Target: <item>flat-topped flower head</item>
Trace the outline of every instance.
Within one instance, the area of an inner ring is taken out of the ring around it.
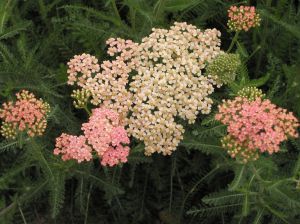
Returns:
[[[34,95],[25,90],[23,90],[15,95],[17,99],[15,102],[11,101],[7,103],[4,103],[0,111],[0,117],[3,121],[1,129],[1,133],[4,137],[13,139],[16,138],[17,133],[25,131],[30,137],[39,136],[43,134],[46,128],[47,122],[47,117],[50,110],[49,104],[45,102],[41,99],[37,99]]]
[[[135,65],[134,69],[137,73],[129,85],[133,95],[132,115],[129,119],[129,133],[138,139],[144,141],[145,145],[145,154],[150,155],[155,152],[161,153],[164,155],[170,155],[177,147],[182,137],[184,131],[183,127],[175,122],[175,117],[179,117],[191,123],[195,122],[198,113],[209,114],[213,101],[209,96],[214,90],[215,79],[201,74],[207,63],[212,61],[216,56],[220,54],[220,38],[221,33],[215,29],[201,30],[194,26],[186,23],[180,23],[176,22],[168,29],[161,29],[153,28],[150,35],[142,39],[142,43],[138,45],[134,59]]]
[[[119,115],[115,112],[109,109],[101,108],[97,108],[92,111],[92,114],[88,122],[82,125],[82,129],[84,132],[84,136],[86,137],[87,141],[93,148],[98,154],[99,156],[103,156],[103,155],[111,146],[115,147],[120,146],[123,144],[129,144],[129,139],[126,131],[120,123],[121,123]]]
[[[296,117],[292,113],[273,104],[268,100],[264,100],[260,98],[253,100],[241,97],[237,97],[233,100],[228,100],[219,106],[219,111],[215,118],[223,123],[227,125],[228,136],[224,138],[222,142],[224,147],[228,150],[232,157],[242,157],[244,161],[248,161],[250,159],[257,159],[256,152],[261,152],[259,153],[267,152],[271,154],[279,151],[281,143],[289,137],[298,137],[297,128],[299,127],[299,123]]]
[[[125,146],[131,142],[125,129],[121,124],[120,116],[116,112],[106,108],[97,108],[93,110],[88,122],[83,124],[82,127],[84,134],[79,137],[65,134],[63,134],[56,139],[56,147],[53,154],[57,155],[62,154],[62,160],[68,160],[73,159],[78,161],[79,163],[83,161],[88,161],[92,159],[92,153],[95,152],[101,161],[102,166],[113,166],[118,164],[127,162],[127,158],[129,154],[129,147]]]
[[[213,78],[214,78],[218,85],[221,85],[230,83],[234,81],[237,74],[238,67],[241,65],[241,61],[239,56],[240,55],[236,54],[221,53],[210,63],[208,64],[205,75],[209,76]]]
[[[145,154],[149,155],[156,152],[168,155],[175,150],[183,136],[184,128],[175,122],[176,117],[186,120],[190,123],[194,123],[199,113],[206,114],[210,112],[213,101],[209,96],[214,91],[214,87],[217,83],[215,77],[201,75],[203,70],[215,57],[221,53],[220,46],[220,32],[216,29],[207,29],[203,31],[192,25],[176,22],[168,29],[159,29],[153,28],[150,35],[142,39],[141,44],[119,38],[111,38],[107,40],[108,49],[107,53],[115,59],[101,62],[98,72],[96,68],[97,61],[89,55],[76,56],[69,64],[69,83],[78,85],[91,94],[90,99],[91,103],[117,112],[123,125],[129,125],[128,133],[139,140],[143,140],[145,144]],[[97,138],[92,137],[89,144],[97,144]],[[95,146],[101,155],[105,153]],[[129,78],[130,72],[133,76],[130,83]],[[85,123],[84,127],[93,125]],[[83,59],[89,62],[83,63]],[[90,132],[91,136],[95,134]]]
[[[86,144],[86,140],[85,136],[76,136],[70,135],[63,133],[60,137],[56,138],[56,147],[54,150],[54,154],[57,155],[62,154],[62,160],[65,160],[63,161],[74,159],[72,160],[77,160],[78,164],[84,161],[90,161],[92,158],[92,148]]]
[[[119,145],[116,147],[115,148],[111,147],[107,150],[105,152],[102,157],[101,164],[101,165],[106,166],[114,166],[121,163],[125,163],[127,162],[127,158],[129,154],[129,147],[120,145]]]
[[[229,18],[228,23],[228,27],[233,31],[242,31],[240,30],[248,31],[250,28],[260,26],[260,22],[261,20],[259,15],[256,11],[255,7],[253,6],[238,6],[240,7],[235,6],[231,6],[229,10],[228,11],[228,16]]]

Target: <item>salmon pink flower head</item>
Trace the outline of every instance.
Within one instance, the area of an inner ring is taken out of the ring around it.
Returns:
[[[26,131],[26,132],[30,137],[39,136],[43,134],[46,128],[47,122],[47,117],[50,110],[49,104],[45,102],[41,99],[37,99],[34,95],[25,90],[23,90],[15,95],[17,99],[15,102],[11,101],[7,103],[4,103],[0,111],[0,118],[4,120],[1,129],[1,134],[5,137],[15,139],[18,132]]]
[[[229,16],[228,25],[230,29],[230,30],[235,31],[242,31],[240,30],[248,31],[250,28],[259,26],[261,21],[260,17],[258,13],[256,13],[256,10],[254,6],[238,6],[240,7],[235,6],[231,6],[229,10],[228,11],[228,18]]]
[[[236,99],[224,101],[222,105],[219,106],[219,111],[215,118],[223,123],[227,125],[228,136],[225,136],[222,141],[223,147],[227,149],[229,154],[233,157],[241,158],[245,162],[252,159],[257,159],[258,157],[257,153],[267,152],[271,154],[279,151],[281,143],[289,137],[298,137],[297,128],[299,127],[299,123],[296,117],[292,113],[273,104],[268,99],[264,100],[260,98],[256,98],[255,100],[251,100],[241,97],[234,98]]]
[[[78,161],[79,164],[83,161],[90,161],[92,158],[92,148],[86,144],[86,140],[85,136],[76,136],[70,135],[63,133],[61,136],[56,139],[56,147],[54,150],[54,154],[57,155],[62,154],[62,160],[66,161],[67,160],[73,159]]]
[[[89,117],[89,122],[83,124],[82,129],[86,138],[88,143],[92,146],[99,156],[103,156],[104,153],[111,147],[118,147],[123,148],[122,144],[129,144],[129,139],[126,131],[123,126],[120,125],[120,121],[118,113],[115,112],[109,109],[101,108],[94,109],[90,118]]]
[[[93,110],[88,122],[83,124],[82,127],[84,134],[79,137],[63,134],[60,137],[56,139],[56,147],[53,154],[63,154],[62,160],[76,159],[79,162],[92,160],[92,153],[94,150],[99,157],[103,166],[109,165],[110,167],[118,164],[127,162],[127,158],[129,154],[129,147],[124,145],[130,144],[130,141],[124,126],[122,126],[119,114],[109,109],[103,108],[97,108]]]

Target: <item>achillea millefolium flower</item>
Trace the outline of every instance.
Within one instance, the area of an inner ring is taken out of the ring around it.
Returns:
[[[240,7],[235,6],[231,6],[229,10],[228,11],[228,15],[229,19],[227,24],[230,29],[230,30],[235,31],[242,31],[240,30],[248,31],[250,28],[260,26],[260,22],[261,20],[259,15],[256,11],[255,7],[253,6],[238,6]]]
[[[3,121],[1,128],[1,134],[6,138],[16,138],[18,132],[26,132],[29,137],[39,136],[43,134],[46,128],[47,124],[47,117],[50,110],[49,104],[45,102],[41,99],[37,99],[34,94],[30,93],[25,90],[23,90],[15,95],[17,99],[15,102],[11,101],[3,104],[0,110],[0,117]]]
[[[130,143],[128,135],[121,123],[119,115],[115,112],[109,109],[103,108],[97,108],[93,110],[88,122],[82,125],[83,135],[77,136],[69,135],[64,133],[56,139],[56,147],[53,154],[57,155],[62,154],[62,160],[69,160],[73,159],[80,163],[84,161],[90,161],[93,157],[93,153],[95,151],[103,166],[109,165],[110,167],[118,164],[127,162],[127,158],[129,154],[129,147],[125,145]]]
[[[224,101],[222,105],[219,106],[219,111],[215,118],[227,126],[228,136],[225,136],[222,140],[223,146],[232,157],[236,157],[244,162],[254,159],[254,160],[258,158],[259,153],[267,152],[271,154],[279,151],[281,143],[289,138],[287,137],[298,137],[297,128],[299,125],[297,118],[290,112],[271,103],[270,100],[258,98],[251,100],[241,97],[234,98],[236,99]]]

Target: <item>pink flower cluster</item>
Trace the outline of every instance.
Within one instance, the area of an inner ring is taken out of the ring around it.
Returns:
[[[235,6],[231,6],[229,10],[228,11],[228,15],[229,19],[228,24],[229,28],[234,31],[242,31],[240,30],[248,31],[250,28],[255,27],[260,25],[260,19],[261,21],[259,14],[256,13],[256,10],[254,6],[238,6],[240,7]]]
[[[72,159],[74,159],[78,161],[79,164],[83,161],[90,161],[92,158],[92,148],[86,144],[86,140],[85,136],[81,135],[82,136],[76,136],[70,135],[63,133],[61,136],[56,139],[56,147],[54,150],[54,154],[57,155],[62,154],[62,158],[64,161]]]
[[[15,103],[11,101],[3,104],[3,107],[0,111],[0,118],[4,121],[1,129],[1,133],[4,137],[9,138],[15,138],[18,131],[26,131],[29,136],[32,137],[38,135],[42,135],[45,130],[47,123],[47,115],[50,110],[49,104],[45,102],[41,99],[36,99],[34,95],[25,90],[23,90],[16,94],[17,99]]]
[[[256,152],[267,152],[271,154],[274,152],[278,152],[280,143],[284,141],[289,137],[297,137],[298,135],[296,130],[299,125],[298,121],[292,113],[284,109],[277,107],[268,100],[264,100],[260,98],[256,98],[254,101],[250,101],[248,98],[237,97],[233,100],[228,100],[219,106],[219,111],[215,118],[228,126],[227,128],[229,135],[223,139],[223,145],[232,157],[241,157],[245,162],[251,159],[256,159],[257,157]]]
[[[84,134],[79,137],[65,134],[56,139],[56,147],[54,151],[55,156],[63,153],[62,160],[76,159],[79,163],[85,160],[88,161],[92,159],[92,150],[96,151],[101,160],[101,164],[104,166],[108,165],[113,166],[122,163],[127,162],[127,158],[129,154],[129,147],[122,145],[130,143],[127,133],[123,126],[120,125],[120,119],[118,114],[110,109],[101,108],[94,109],[90,118],[89,117],[89,122],[83,124],[82,127]]]

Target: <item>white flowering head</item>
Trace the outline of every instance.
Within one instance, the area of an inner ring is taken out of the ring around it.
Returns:
[[[136,74],[130,84],[130,89],[133,93],[133,100],[132,113],[129,124],[129,132],[135,137],[145,142],[145,154],[149,155],[155,152],[163,153],[164,155],[168,155],[175,150],[181,139],[184,131],[183,127],[175,122],[176,117],[180,117],[190,123],[194,122],[199,112],[206,114],[210,112],[213,101],[208,96],[214,91],[213,84],[215,84],[214,79],[202,75],[202,69],[220,53],[220,32],[215,29],[209,29],[202,31],[194,26],[183,23],[175,23],[169,30],[163,29],[153,29],[149,36],[142,39],[142,43],[138,47],[134,58]]]

